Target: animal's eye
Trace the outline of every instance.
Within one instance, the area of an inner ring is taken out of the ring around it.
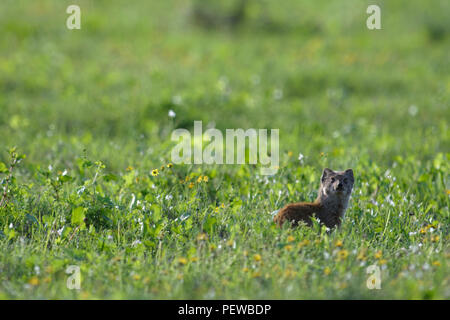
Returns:
[[[331,182],[334,183],[335,182],[335,178],[331,178]]]

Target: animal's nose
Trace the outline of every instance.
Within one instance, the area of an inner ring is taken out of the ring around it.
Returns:
[[[338,189],[342,189],[343,188],[343,184],[340,182],[338,185]]]

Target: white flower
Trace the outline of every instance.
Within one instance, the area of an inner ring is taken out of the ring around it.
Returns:
[[[34,270],[37,275],[41,274],[40,273],[40,267],[36,265],[35,267],[34,265]]]
[[[298,160],[303,163],[304,156],[301,152],[298,157]]]
[[[217,87],[221,92],[226,93],[228,90],[228,78],[225,76],[221,76],[218,81],[217,83]]]
[[[172,97],[172,103],[176,105],[180,105],[182,103],[182,99],[181,96],[177,95],[176,95]]]
[[[132,244],[132,247],[136,247],[137,245],[143,243],[139,240],[135,240]]]
[[[273,97],[275,100],[279,100],[282,99],[283,95],[283,91],[280,89],[275,89],[273,92]]]
[[[418,107],[415,105],[411,105],[408,109],[409,114],[413,117],[417,115],[418,111]]]
[[[175,118],[176,114],[173,110],[169,110],[168,115],[170,118]]]

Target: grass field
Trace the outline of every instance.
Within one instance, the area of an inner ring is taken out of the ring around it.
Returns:
[[[2,0],[0,10],[0,299],[324,299],[450,299],[449,245],[450,75],[450,3],[446,1],[376,1],[381,8],[382,30],[368,30],[366,7],[374,1],[282,1],[248,1],[243,19],[231,20],[236,1],[226,5],[205,1],[50,1]],[[260,176],[259,165],[171,165],[171,132],[176,128],[193,129],[194,119],[217,129],[252,128],[280,129],[280,168],[274,176]],[[327,166],[338,171],[353,167],[356,184],[342,228],[328,233],[319,226],[278,229],[268,214],[290,202],[315,200],[322,170]],[[77,3],[81,9],[81,30],[66,29],[66,7]],[[369,290],[366,285],[370,264],[381,269],[381,290]],[[67,288],[68,266],[80,267],[81,283],[79,291]],[[170,109],[176,113],[174,118],[167,116]]]

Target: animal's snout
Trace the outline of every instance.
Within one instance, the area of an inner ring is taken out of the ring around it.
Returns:
[[[343,189],[343,185],[340,181],[337,186],[337,190],[342,190]]]

